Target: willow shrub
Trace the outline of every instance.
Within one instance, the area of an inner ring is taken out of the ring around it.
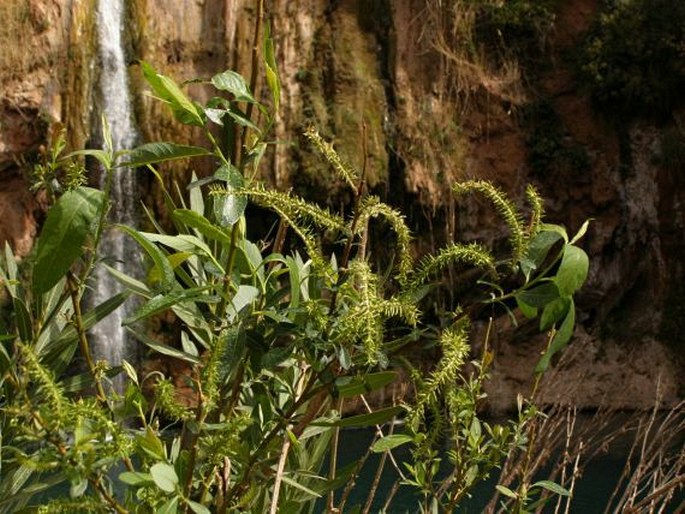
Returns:
[[[62,157],[60,143],[38,171],[42,186],[52,187],[68,168],[68,180],[52,192],[54,200],[32,256],[18,264],[8,247],[1,276],[8,305],[0,349],[2,454],[0,509],[5,512],[263,512],[302,513],[326,506],[329,512],[370,510],[377,486],[368,485],[365,505],[347,505],[351,488],[370,454],[380,453],[378,477],[385,466],[397,466],[397,487],[414,488],[420,512],[449,512],[498,466],[511,448],[526,446],[526,425],[538,413],[532,405],[523,405],[517,419],[498,425],[482,420],[477,409],[492,353],[475,360],[475,373],[461,371],[470,358],[469,318],[476,303],[498,303],[539,319],[540,329],[550,331],[549,344],[535,371],[541,375],[550,364],[551,356],[569,343],[574,323],[573,295],[583,283],[589,264],[585,254],[560,226],[542,224],[542,202],[533,189],[527,189],[530,216],[525,219],[514,204],[490,182],[470,181],[454,185],[455,194],[481,194],[492,203],[510,232],[511,257],[498,260],[483,245],[454,243],[416,263],[411,255],[411,235],[400,212],[365,192],[365,170],[354,170],[312,129],[305,135],[345,182],[354,196],[354,211],[346,218],[286,192],[275,191],[255,179],[273,117],[240,75],[229,70],[209,80],[217,94],[204,107],[191,100],[176,83],[143,63],[144,74],[155,95],[166,102],[179,122],[203,129],[208,147],[161,142],[145,144],[129,152],[89,150]],[[153,173],[163,191],[173,230],[165,232],[151,215],[151,233],[122,225],[115,227],[137,241],[150,266],[143,281],[110,269],[125,291],[84,313],[81,300],[99,256],[97,248],[107,221],[110,194],[81,185],[73,160],[84,153],[98,159],[108,174],[120,166]],[[181,400],[174,378],[157,371],[145,375],[127,362],[117,367],[91,359],[88,330],[132,295],[139,297],[139,308],[124,323],[135,337],[153,353],[185,363],[190,400]],[[475,303],[458,306],[442,328],[426,325],[420,302],[450,265],[480,270]],[[167,191],[156,164],[201,156],[215,159],[215,174],[188,184],[187,204]],[[274,211],[280,219],[279,234],[268,252],[245,237],[245,208],[251,202]],[[402,366],[413,394],[369,411],[341,418],[345,404],[394,383]],[[386,223],[396,234],[395,257],[386,270],[373,268],[364,251],[370,224]],[[345,467],[338,466],[338,431],[350,427],[375,427],[376,435],[363,459]],[[546,492],[569,494],[556,484],[546,481],[499,489],[523,512]],[[178,345],[168,345],[148,333],[145,321],[171,311],[181,327]],[[401,351],[408,344],[439,345],[442,355],[427,372],[411,366]],[[272,106],[277,107],[281,90],[267,39],[265,62]],[[281,254],[286,230],[300,241],[297,252]],[[401,465],[392,456],[403,444],[411,448],[411,460]],[[126,388],[118,394],[110,385],[111,377],[124,373]],[[79,358],[87,363],[81,375],[72,371]],[[505,277],[513,290],[498,286]],[[255,125],[255,110],[265,123]]]

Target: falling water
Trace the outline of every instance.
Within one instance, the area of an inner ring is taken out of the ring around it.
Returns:
[[[128,76],[122,38],[124,23],[124,0],[99,0],[97,11],[98,41],[99,47],[101,112],[108,123],[114,151],[129,149],[135,144],[138,137],[132,112]],[[127,301],[123,306],[103,320],[91,331],[92,350],[96,360],[105,359],[112,365],[120,364],[122,359],[133,360],[133,355],[122,320],[129,315],[132,307]],[[138,198],[135,175],[130,169],[116,168],[112,177],[110,222],[135,225]],[[136,253],[132,242],[119,231],[110,230],[101,241],[100,254],[109,265],[125,273],[134,274],[140,264],[131,260]],[[96,269],[91,302],[96,306],[121,291],[121,287],[101,265]],[[99,185],[104,188],[105,176],[103,172]]]

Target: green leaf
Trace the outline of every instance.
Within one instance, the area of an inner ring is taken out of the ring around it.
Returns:
[[[174,496],[165,503],[157,510],[156,509],[156,514],[175,514],[178,512],[179,496]]]
[[[516,297],[517,305],[522,314],[528,319],[532,319],[536,317],[538,312],[537,308],[527,304],[518,296]]]
[[[562,296],[570,296],[582,286],[587,276],[589,265],[589,260],[587,255],[581,248],[568,244],[564,248],[564,252],[561,263],[554,279]]]
[[[515,295],[516,299],[532,307],[539,308],[543,308],[548,303],[555,300],[559,297],[559,291],[557,285],[552,282],[545,282],[540,285],[533,288],[520,291]]]
[[[217,89],[233,94],[236,101],[241,101],[255,103],[256,101],[252,95],[247,84],[242,76],[234,71],[228,70],[212,77],[211,82]]]
[[[227,318],[231,322],[240,311],[259,297],[259,291],[256,287],[248,285],[240,285],[237,291],[229,303],[227,310]]]
[[[383,372],[371,373],[363,376],[345,377],[340,377],[335,381],[335,385],[338,396],[342,398],[347,398],[357,396],[361,394],[366,394],[372,391],[377,390],[393,382],[397,379],[397,373],[393,371],[385,371]]]
[[[166,454],[164,446],[162,442],[152,429],[148,427],[144,433],[136,437],[136,441],[142,450],[150,456],[157,460],[162,460],[166,458]]]
[[[320,494],[308,488],[302,484],[296,481],[285,475],[282,476],[282,481],[287,484],[313,497],[317,498],[321,496]]]
[[[543,331],[549,330],[555,323],[563,319],[567,313],[571,302],[569,297],[560,297],[546,305],[542,313],[540,320],[540,330]]]
[[[164,142],[155,142],[141,145],[131,151],[126,162],[122,163],[121,166],[136,167],[168,161],[201,156],[211,155],[211,152],[204,148],[200,147]]]
[[[553,245],[562,239],[562,236],[559,232],[550,230],[544,230],[537,233],[530,242],[527,250],[526,257],[521,260],[521,268],[527,280],[530,278],[531,272],[539,268],[544,261]]]
[[[414,440],[411,436],[404,434],[392,434],[394,435],[389,435],[382,438],[377,441],[372,445],[371,450],[376,453],[380,453],[391,450],[402,445],[413,441]]]
[[[187,503],[191,510],[196,514],[211,514],[211,511],[206,507],[201,504],[191,500],[187,500]]]
[[[160,281],[163,289],[168,290],[172,287],[175,281],[174,271],[165,254],[154,244],[147,239],[143,234],[131,227],[124,225],[117,225],[117,227],[125,232],[135,239],[151,258],[154,264],[158,269],[161,277]]]
[[[508,497],[516,499],[518,496],[515,492],[508,488],[504,486],[500,485],[496,485],[496,489],[502,494]]]
[[[113,296],[84,314],[82,318],[83,328],[87,330],[116,310],[130,295],[126,290]],[[68,324],[57,338],[47,339],[44,344],[37,344],[36,350],[42,360],[50,361],[48,356],[57,352],[61,352],[64,348],[78,340],[78,335],[76,330],[72,324]]]
[[[103,206],[104,200],[104,194],[100,191],[87,187],[79,187],[67,192],[51,207],[37,243],[36,256],[33,271],[33,288],[38,293],[45,293],[55,285],[67,272],[76,259],[83,254],[83,245],[88,235],[92,233],[92,225]]]
[[[588,229],[590,221],[592,220],[589,219],[587,220],[586,220],[578,231],[573,237],[569,243],[569,244],[573,245],[585,235]]]
[[[204,120],[200,114],[201,110],[188,98],[174,81],[163,75],[159,74],[147,63],[142,60],[141,65],[145,77],[155,93],[160,99],[168,103],[176,119],[182,123],[189,125],[200,126],[204,126]]]
[[[94,158],[99,161],[102,166],[107,170],[111,169],[113,164],[112,159],[112,155],[108,151],[97,149],[84,149],[82,150],[74,151],[65,156],[63,160],[69,159],[75,156],[89,156]]]
[[[231,244],[231,239],[230,234],[228,234],[221,228],[215,226],[206,218],[202,215],[192,210],[182,209],[177,209],[172,212],[172,217],[176,220],[181,222],[190,227],[195,229],[207,238],[218,241],[224,244]]]
[[[570,299],[570,305],[565,318],[561,326],[554,336],[547,350],[536,365],[535,373],[543,373],[549,366],[552,356],[566,346],[572,335],[575,323],[575,309],[573,299]]]
[[[136,486],[145,485],[153,483],[152,477],[149,473],[137,472],[133,472],[127,471],[121,473],[118,478],[122,482],[129,485]]]
[[[188,289],[180,289],[165,294],[161,294],[154,297],[141,306],[134,314],[123,321],[123,324],[128,325],[140,320],[145,319],[170,308],[178,304],[186,302],[194,302],[200,299],[207,301],[214,299],[204,294],[212,286],[210,285],[200,287]]]
[[[333,422],[326,422],[312,423],[324,426],[347,427],[365,427],[369,426],[380,425],[392,419],[400,413],[406,410],[401,406],[395,406],[377,410],[371,413],[347,417]]]
[[[224,165],[214,174],[225,180],[226,192],[214,196],[214,216],[220,226],[225,227],[230,227],[240,219],[244,212],[248,202],[247,197],[240,195],[232,194],[233,190],[242,188],[244,183],[243,178],[239,171],[234,167],[230,165]]]
[[[26,343],[32,342],[33,336],[33,325],[29,311],[24,301],[18,297],[12,299],[14,313],[16,318],[17,329],[21,340]]]
[[[278,111],[280,103],[281,90],[280,81],[278,74],[273,41],[270,34],[270,26],[267,22],[265,26],[263,42],[263,48],[265,69],[265,73],[268,86],[272,93],[274,111]]]
[[[179,480],[174,467],[164,462],[159,462],[150,467],[150,474],[155,484],[162,490],[169,493],[174,492],[179,481]]]
[[[197,356],[164,344],[155,341],[140,331],[131,331],[131,334],[148,347],[162,354],[195,364],[201,363],[199,357]]]
[[[531,489],[537,487],[546,489],[558,495],[563,496],[571,496],[571,492],[566,489],[560,485],[554,482],[547,480],[543,480],[535,483],[530,486]]]

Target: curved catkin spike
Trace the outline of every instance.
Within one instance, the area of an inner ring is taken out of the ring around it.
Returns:
[[[417,271],[411,279],[410,286],[412,288],[418,287],[424,284],[433,275],[443,270],[450,264],[465,264],[477,267],[494,269],[494,259],[490,252],[480,245],[475,243],[465,244],[454,243],[442,249],[435,255],[430,255],[423,259]]]
[[[535,187],[531,185],[528,185],[525,192],[527,200],[531,208],[531,214],[529,224],[527,228],[527,239],[532,238],[538,232],[541,221],[544,215],[544,203],[542,198]]]
[[[257,184],[252,187],[228,191],[220,187],[213,187],[210,194],[215,195],[227,194],[241,196],[248,196],[258,205],[269,208],[276,209],[289,213],[289,217],[305,219],[324,229],[336,232],[346,233],[348,230],[342,217],[335,215],[328,210],[291,194],[266,188],[263,184]]]
[[[439,340],[443,355],[436,368],[424,383],[417,395],[415,406],[408,418],[408,425],[413,431],[418,431],[419,425],[424,415],[426,408],[436,401],[438,393],[447,385],[454,381],[467,358],[470,351],[467,328],[462,323],[444,330]]]
[[[179,403],[176,397],[176,389],[172,382],[166,378],[158,381],[155,385],[154,390],[155,399],[157,407],[167,416],[172,420],[178,421],[183,420],[188,420],[193,417],[193,413]]]
[[[359,180],[359,174],[347,163],[340,157],[331,144],[325,141],[320,135],[316,129],[309,127],[304,134],[306,138],[310,141],[325,158],[342,179],[351,187],[355,194],[358,194],[357,184]]]
[[[457,194],[463,194],[473,192],[477,192],[490,200],[509,228],[510,232],[510,236],[509,240],[512,248],[512,258],[513,262],[517,262],[526,252],[526,233],[523,227],[523,221],[521,216],[513,203],[503,192],[489,181],[479,180],[472,180],[454,184],[453,191]]]
[[[404,283],[413,266],[413,261],[410,250],[411,236],[410,231],[405,222],[405,218],[400,212],[381,202],[379,198],[375,196],[366,196],[361,202],[359,207],[360,211],[359,223],[357,225],[357,234],[365,229],[367,221],[372,218],[382,217],[386,220],[396,234],[397,240],[397,249],[398,261],[397,265],[398,275],[398,279],[400,283]]]

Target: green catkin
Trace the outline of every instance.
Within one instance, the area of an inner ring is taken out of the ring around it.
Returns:
[[[317,149],[338,174],[351,188],[356,193],[358,192],[357,185],[359,178],[358,173],[347,163],[341,158],[330,143],[326,142],[314,128],[310,127],[305,131],[304,135]]]
[[[478,180],[479,181],[472,180],[455,184],[452,189],[456,194],[460,195],[472,192],[476,192],[484,196],[491,202],[510,230],[510,235],[509,239],[512,250],[512,262],[518,262],[523,255],[525,255],[527,239],[526,232],[523,227],[523,221],[521,216],[515,206],[507,196],[498,188],[488,181]]]

